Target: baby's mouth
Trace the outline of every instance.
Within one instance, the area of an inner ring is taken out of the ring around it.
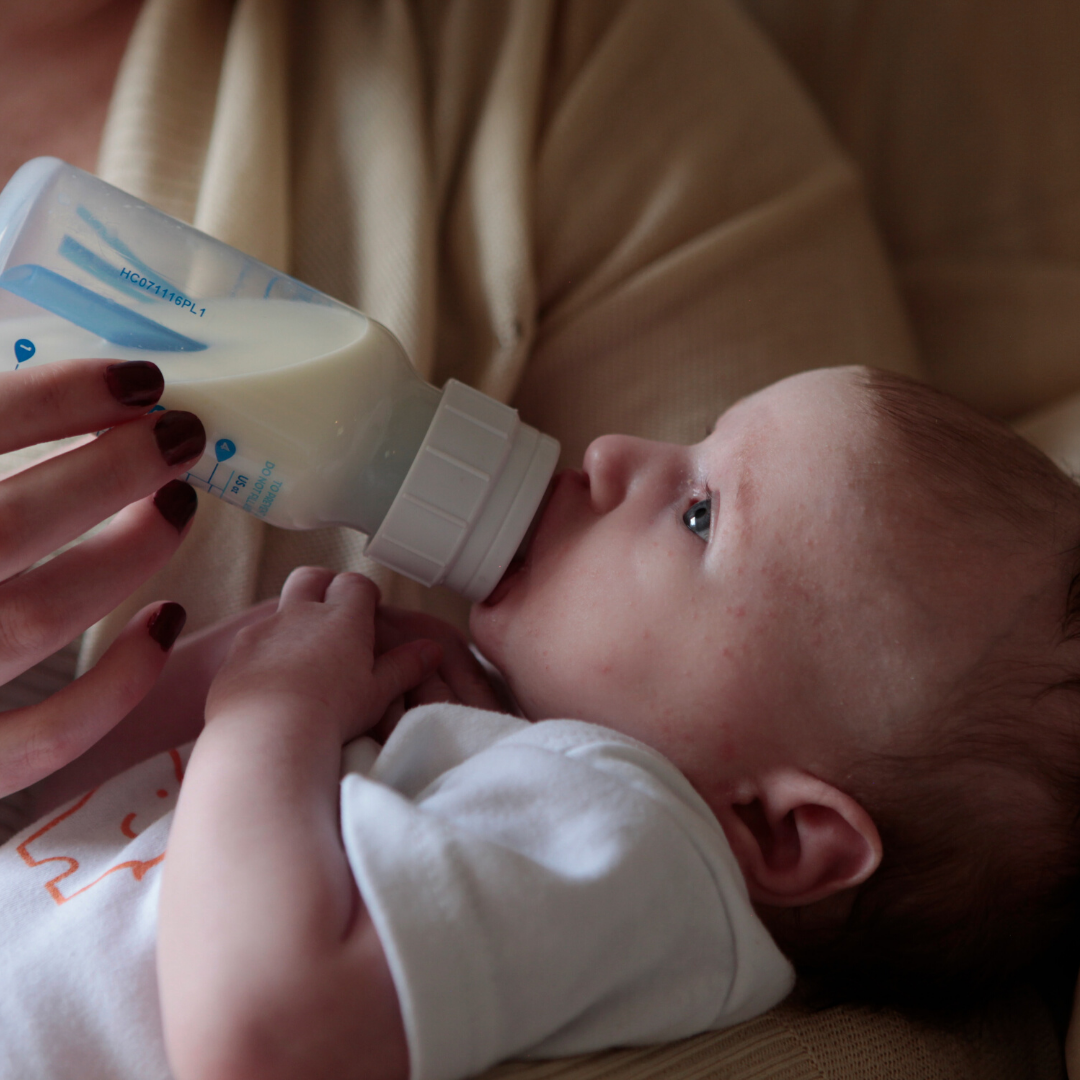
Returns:
[[[559,474],[556,474],[548,485],[535,514],[505,572],[489,596],[481,602],[481,606],[494,606],[503,598],[512,586],[513,580],[527,565],[530,548],[557,482]]]

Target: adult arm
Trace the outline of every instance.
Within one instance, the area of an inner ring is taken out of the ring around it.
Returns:
[[[142,700],[120,722],[78,758],[27,789],[25,803],[26,820],[36,819],[77,795],[152,756],[194,740],[202,732],[206,695],[238,632],[272,615],[278,607],[277,598],[262,602],[181,639],[171,651],[158,680]],[[492,686],[462,635],[445,621],[424,613],[380,606],[376,615],[376,652],[380,654],[413,640],[436,641],[443,649],[442,663],[421,684],[395,701],[368,734],[383,742],[407,708],[434,702],[455,702],[486,709],[513,711]]]
[[[0,684],[14,678],[67,643],[109,611],[167,562],[184,537],[197,504],[192,487],[176,479],[205,446],[203,425],[189,412],[145,412],[160,395],[164,384],[156,366],[143,362],[124,364],[91,360],[54,363],[29,370],[0,373],[0,454],[42,442],[108,429],[101,435],[0,481]],[[153,685],[183,624],[183,609],[158,603],[141,609],[91,671],[41,704],[0,714],[0,795],[20,790],[80,756],[131,710]],[[115,513],[114,519],[97,533],[43,563],[38,562]]]
[[[238,631],[271,615],[278,605],[276,599],[259,604],[181,639],[169,654],[159,678],[143,699],[80,757],[26,789],[24,799],[26,820],[35,820],[70,799],[157,754],[192,741],[201,733],[207,692]]]
[[[162,1012],[170,1064],[178,1080],[257,1080],[302,1076],[307,1080],[407,1076],[408,1058],[400,1010],[383,949],[352,878],[338,829],[338,792],[342,743],[370,729],[394,699],[422,683],[437,667],[442,651],[430,642],[413,641],[374,657],[376,586],[359,575],[304,568],[288,578],[276,614],[240,633],[208,696],[205,729],[192,753],[174,820],[162,888],[158,954]]]

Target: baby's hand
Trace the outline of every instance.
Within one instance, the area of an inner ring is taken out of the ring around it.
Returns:
[[[257,713],[310,727],[330,725],[341,743],[363,734],[380,719],[390,703],[423,683],[436,669],[442,657],[442,647],[427,639],[411,639],[375,657],[375,614],[379,598],[378,586],[362,575],[308,567],[293,571],[284,585],[276,613],[237,634],[229,654],[213,682],[207,698],[206,717],[208,725],[228,715]]]
[[[369,734],[384,742],[405,710],[422,705],[440,702],[456,703],[494,711],[512,711],[508,703],[504,701],[471,651],[465,638],[450,624],[434,616],[420,612],[380,605],[376,615],[376,649],[380,651],[400,647],[404,642],[429,640],[437,642],[442,648],[442,659],[437,669],[413,689],[391,704],[383,718]]]

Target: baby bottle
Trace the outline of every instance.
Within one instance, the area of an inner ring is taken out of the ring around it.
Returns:
[[[0,194],[0,361],[19,370],[62,358],[150,359],[162,369],[167,387],[158,407],[196,412],[207,430],[207,451],[185,478],[200,490],[278,526],[300,530],[343,524],[368,535],[366,554],[425,585],[444,584],[471,600],[483,599],[497,584],[533,519],[556,463],[559,443],[520,421],[515,410],[453,379],[441,391],[417,377],[395,336],[374,320],[58,159],[40,157],[23,165]]]

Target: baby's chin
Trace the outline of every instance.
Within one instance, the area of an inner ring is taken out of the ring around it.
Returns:
[[[472,640],[476,647],[488,661],[501,670],[503,666],[499,658],[499,644],[500,636],[497,631],[498,616],[485,600],[472,604],[469,615],[469,629]]]
[[[520,607],[521,587],[528,575],[523,560],[514,559],[503,576],[486,598],[473,604],[470,609],[469,626],[474,639],[479,644],[482,639],[491,643],[491,647],[495,647],[495,640],[503,638],[504,630],[511,624],[514,609]],[[487,647],[481,646],[486,655],[490,655]]]
[[[487,607],[480,602],[471,608],[469,624],[473,644],[482,656],[485,663],[497,671],[514,705],[513,712],[527,719],[535,719],[536,715],[530,710],[528,701],[517,697],[520,687],[515,686],[515,672],[521,674],[528,671],[527,660],[521,668],[515,665],[514,634],[505,632],[504,621],[498,608]]]

